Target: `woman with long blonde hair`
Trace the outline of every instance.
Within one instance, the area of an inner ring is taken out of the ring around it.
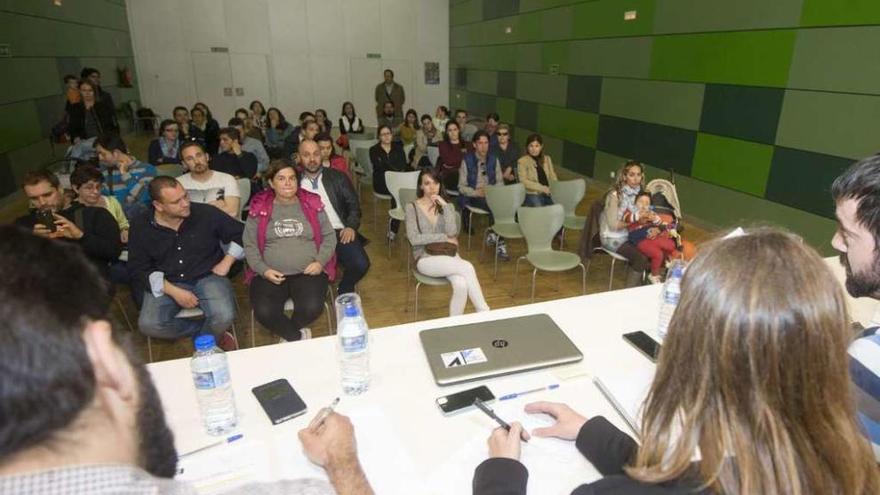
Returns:
[[[763,494],[867,495],[880,493],[880,477],[867,441],[860,431],[848,374],[847,347],[852,338],[848,323],[847,307],[841,287],[818,254],[794,235],[764,228],[741,237],[715,241],[702,248],[683,278],[681,299],[670,324],[644,410],[640,446],[600,416],[588,420],[561,403],[535,403],[526,406],[527,413],[551,413],[558,422],[534,434],[576,440],[577,447],[606,478],[576,489],[573,493],[660,494],[698,493],[732,495]],[[474,493],[525,493],[527,470],[518,462],[521,427],[515,424],[510,431],[495,430],[489,440],[491,458],[477,468]]]

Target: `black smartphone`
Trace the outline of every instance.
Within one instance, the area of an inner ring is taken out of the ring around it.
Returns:
[[[273,424],[276,425],[301,415],[307,411],[307,406],[301,398],[286,379],[280,379],[252,388],[253,393]]]
[[[660,344],[646,333],[642,331],[638,331],[634,332],[623,334],[623,338],[652,361],[655,362],[661,347]]]
[[[482,386],[470,389],[437,398],[436,403],[445,416],[460,412],[474,406],[475,399],[479,398],[483,402],[489,402],[494,400],[495,396],[487,386]]]
[[[54,215],[52,211],[48,209],[38,210],[36,214],[37,221],[44,226],[51,232],[56,232],[57,228]]]

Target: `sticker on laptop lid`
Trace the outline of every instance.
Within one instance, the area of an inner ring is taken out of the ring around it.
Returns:
[[[441,358],[446,369],[449,368],[468,365],[471,364],[484,363],[488,361],[484,353],[481,348],[474,348],[451,352],[441,354]]]

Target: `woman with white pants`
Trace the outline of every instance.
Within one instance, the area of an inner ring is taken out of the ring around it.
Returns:
[[[443,197],[442,184],[439,178],[432,169],[423,169],[418,177],[417,200],[405,206],[407,236],[412,246],[416,267],[419,272],[430,277],[444,277],[450,281],[453,291],[449,307],[450,316],[463,314],[468,296],[477,312],[490,310],[487,304],[472,264],[460,257],[456,252],[453,256],[440,254],[428,254],[427,245],[437,243],[449,243],[457,248],[459,231],[458,216],[454,209]]]

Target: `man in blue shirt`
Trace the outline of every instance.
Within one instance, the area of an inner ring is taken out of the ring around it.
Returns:
[[[115,196],[121,205],[127,218],[131,220],[148,210],[149,201],[148,186],[151,180],[157,176],[157,169],[152,165],[138,160],[128,153],[127,147],[122,138],[115,134],[106,134],[97,137],[94,144],[105,180],[102,194]]]
[[[874,155],[856,163],[834,181],[831,191],[836,205],[838,228],[831,242],[833,247],[841,253],[840,258],[846,270],[846,288],[851,296],[880,299],[880,251],[877,246],[880,239],[880,155]],[[859,409],[859,417],[872,444],[876,457],[880,462],[880,333],[877,326],[861,332],[850,347],[850,369]]]

